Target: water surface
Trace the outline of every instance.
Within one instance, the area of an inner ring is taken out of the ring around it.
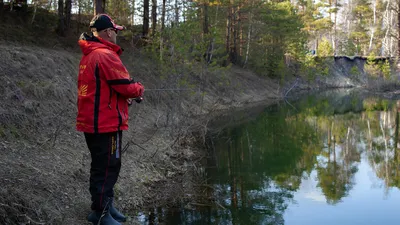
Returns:
[[[374,97],[361,97],[353,94],[339,93],[306,97],[295,103],[288,104],[284,103],[267,108],[261,113],[237,125],[228,126],[222,130],[211,131],[209,141],[209,156],[205,166],[206,183],[197,204],[182,207],[172,213],[169,209],[164,224],[282,224],[288,225],[347,224],[400,224],[400,169],[399,114],[396,101],[391,101]]]

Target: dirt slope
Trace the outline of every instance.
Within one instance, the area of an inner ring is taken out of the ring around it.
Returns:
[[[85,218],[90,209],[88,186],[88,176],[90,157],[82,134],[75,131],[77,66],[80,58],[80,53],[72,50],[53,49],[2,42],[0,46],[0,143],[0,224],[86,224]],[[263,105],[278,99],[278,85],[269,80],[261,79],[250,73],[235,68],[225,73],[207,74],[208,79],[203,79],[197,74],[189,71],[185,73],[172,73],[166,78],[161,77],[151,60],[146,60],[138,50],[128,49],[124,54],[124,62],[136,80],[142,81],[147,89],[168,88],[187,88],[191,91],[146,91],[144,103],[133,105],[130,110],[130,131],[124,133],[126,150],[123,156],[121,177],[116,187],[117,205],[131,216],[132,220],[126,224],[136,224],[134,211],[157,205],[160,206],[184,199],[186,194],[194,190],[190,183],[195,178],[192,164],[196,162],[203,153],[195,148],[201,145],[198,141],[210,118],[220,109],[245,106],[260,101]],[[182,86],[182,79],[187,83]]]

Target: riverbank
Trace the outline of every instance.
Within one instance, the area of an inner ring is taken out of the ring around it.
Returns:
[[[80,53],[72,49],[47,48],[8,42],[1,42],[0,69],[3,75],[0,79],[0,88],[2,104],[0,108],[0,164],[3,169],[0,173],[0,178],[3,185],[0,192],[0,224],[29,223],[60,224],[86,224],[85,218],[90,210],[88,184],[90,157],[82,134],[75,131],[76,99],[76,76]],[[116,187],[116,205],[132,218],[127,224],[135,224],[135,212],[157,206],[166,206],[175,202],[187,200],[189,195],[195,191],[196,164],[205,154],[197,150],[202,147],[202,141],[209,122],[218,112],[255,104],[267,105],[281,98],[278,84],[272,80],[261,78],[247,71],[237,68],[222,71],[201,71],[201,74],[181,68],[162,77],[159,68],[139,50],[131,48],[125,51],[122,59],[134,78],[146,85],[145,99],[142,103],[133,105],[130,109],[130,130],[124,133],[123,169]],[[160,91],[156,89],[175,89]],[[191,89],[185,91],[176,89]]]

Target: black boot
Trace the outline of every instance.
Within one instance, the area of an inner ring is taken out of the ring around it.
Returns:
[[[111,207],[110,205],[109,211],[111,215],[116,221],[121,222],[126,222],[126,220],[127,218],[120,212],[111,204]]]
[[[93,223],[93,225],[97,225],[100,219],[100,225],[122,225],[112,217],[109,211],[103,213],[94,211],[88,215],[87,219],[88,221]]]

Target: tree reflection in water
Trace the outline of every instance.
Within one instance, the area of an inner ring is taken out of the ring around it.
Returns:
[[[344,95],[337,98],[320,96],[312,99],[304,99],[293,106],[279,105],[271,107],[252,121],[225,129],[217,134],[212,134],[209,139],[210,155],[206,169],[207,178],[205,186],[208,187],[197,200],[202,202],[204,206],[191,205],[190,209],[183,207],[175,211],[167,209],[163,214],[167,224],[284,224],[283,215],[289,204],[293,202],[293,194],[298,191],[303,180],[311,178],[311,172],[316,173],[317,184],[329,204],[335,205],[350,193],[355,183],[354,177],[357,172],[362,157],[366,157],[377,176],[384,181],[386,188],[400,187],[399,114],[395,105],[390,102],[374,98],[362,100],[355,96]]]

